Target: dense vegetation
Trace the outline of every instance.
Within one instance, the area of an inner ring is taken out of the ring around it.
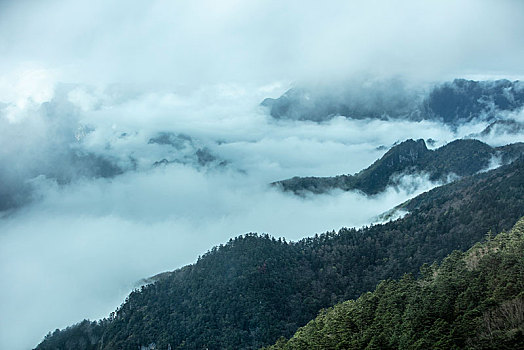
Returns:
[[[318,316],[301,329],[288,341],[282,338],[273,346],[267,349],[275,350],[312,349],[514,349],[524,349],[524,218],[522,218],[509,233],[503,233],[494,238],[488,236],[485,244],[478,243],[465,253],[455,251],[443,260],[442,264],[424,265],[421,269],[422,275],[417,279],[409,274],[398,280],[389,280],[381,282],[374,292],[365,293],[356,300],[346,301],[326,310],[322,310]]]
[[[340,189],[345,191],[354,190],[359,190],[367,194],[376,194],[385,190],[387,186],[396,185],[402,175],[418,173],[426,173],[432,181],[446,181],[449,176],[467,176],[472,175],[488,167],[493,157],[497,157],[502,163],[507,163],[524,154],[524,143],[518,143],[494,148],[478,140],[466,139],[455,140],[435,150],[428,150],[423,139],[416,140],[407,140],[393,147],[381,158],[365,169],[354,175],[341,175],[333,177],[297,177],[272,183],[286,191],[291,191],[297,194],[302,194],[306,191],[314,193],[323,193],[335,189]]]
[[[338,233],[330,232],[293,243],[263,235],[249,234],[232,239],[226,244],[212,249],[194,264],[156,277],[156,282],[132,292],[120,308],[107,319],[97,322],[85,321],[75,326],[48,335],[37,349],[135,349],[153,344],[158,348],[201,349],[256,348],[274,343],[280,336],[289,337],[300,327],[316,316],[319,310],[345,300],[356,298],[363,293],[374,289],[381,280],[400,277],[405,273],[417,273],[421,264],[437,262],[455,249],[466,250],[482,239],[489,230],[493,235],[510,228],[524,213],[524,158],[520,158],[512,164],[444,186],[419,196],[405,205],[411,212],[402,219],[358,230],[342,228]]]

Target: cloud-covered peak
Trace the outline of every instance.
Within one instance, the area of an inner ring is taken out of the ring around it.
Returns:
[[[350,81],[325,86],[294,87],[275,99],[266,97],[260,105],[267,108],[272,117],[278,119],[309,120],[319,122],[325,121],[337,116],[342,116],[353,119],[377,119],[437,120],[453,126],[476,120],[493,120],[505,117],[507,113],[521,110],[524,106],[524,84],[519,81],[499,80],[479,81],[456,79],[451,82],[428,85],[409,86],[406,81],[397,78],[392,80]]]

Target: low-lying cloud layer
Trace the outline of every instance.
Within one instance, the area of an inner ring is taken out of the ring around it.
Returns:
[[[145,173],[130,173],[111,181],[102,179],[61,187],[43,182],[39,186],[45,197],[38,203],[2,220],[0,224],[0,279],[4,287],[0,293],[2,311],[2,343],[14,343],[24,339],[24,345],[34,345],[48,331],[58,327],[64,327],[85,317],[94,318],[104,317],[118,305],[136,282],[142,278],[190,263],[212,246],[226,242],[231,237],[248,232],[266,232],[289,239],[296,239],[344,226],[360,226],[374,220],[376,215],[403,201],[409,195],[404,191],[390,190],[381,196],[370,198],[352,192],[318,196],[313,199],[303,199],[270,189],[243,174],[223,173],[206,174],[183,165],[175,165]],[[432,183],[424,183],[417,192],[431,187]]]
[[[346,226],[361,226],[376,220],[376,216],[433,185],[422,176],[399,179],[400,187],[370,198],[349,191],[302,198],[279,192],[268,183],[294,176],[328,176],[354,173],[368,166],[396,142],[411,138],[434,139],[433,148],[457,138],[474,134],[494,146],[522,140],[522,132],[483,132],[488,123],[473,122],[453,130],[435,122],[356,120],[337,117],[322,123],[273,119],[259,104],[266,97],[277,97],[300,82],[331,84],[358,76],[359,80],[400,77],[417,91],[431,81],[442,81],[464,76],[516,78],[524,75],[523,3],[515,1],[490,2],[464,1],[406,1],[401,4],[382,1],[317,3],[312,1],[208,1],[174,2],[158,0],[141,3],[94,1],[85,4],[57,1],[0,2],[0,211],[0,348],[23,349],[33,346],[49,331],[84,319],[103,317],[113,310],[139,279],[195,261],[198,255],[234,236],[253,231],[294,239]],[[503,117],[523,122],[524,114],[517,112]]]
[[[2,144],[8,151],[1,154],[2,176],[28,191],[29,201],[0,220],[0,279],[5,287],[0,294],[3,312],[0,339],[3,344],[34,345],[47,331],[79,321],[85,317],[96,318],[105,316],[116,307],[139,279],[195,261],[198,255],[215,245],[245,232],[265,232],[293,240],[345,226],[361,226],[375,221],[377,216],[410,197],[436,185],[423,176],[412,176],[398,179],[399,186],[372,198],[353,192],[335,192],[323,195],[300,198],[268,186],[270,182],[294,176],[328,176],[359,171],[384,154],[395,142],[411,138],[434,139],[433,148],[474,131],[481,133],[487,123],[469,124],[455,130],[434,122],[355,120],[338,117],[324,123],[273,120],[257,103],[272,89],[282,90],[282,86],[264,87],[214,86],[181,96],[173,92],[157,91],[112,95],[112,89],[97,91],[86,86],[60,86],[44,101],[22,105],[10,104],[2,110]],[[108,161],[122,171],[107,177],[83,171],[94,166],[71,161],[71,154],[87,155]],[[198,150],[206,150],[211,162],[199,162]]]

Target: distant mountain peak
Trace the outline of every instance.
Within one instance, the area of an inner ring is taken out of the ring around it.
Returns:
[[[506,164],[512,161],[524,153],[524,144],[518,143],[494,148],[476,139],[461,139],[455,140],[435,150],[428,149],[423,139],[414,140],[410,139],[395,145],[380,158],[367,168],[353,175],[340,175],[332,177],[297,177],[272,183],[286,191],[290,191],[296,194],[302,194],[306,191],[319,194],[335,189],[340,189],[345,191],[358,190],[371,195],[384,191],[388,186],[396,185],[395,179],[402,175],[421,173],[428,174],[431,181],[447,182],[450,176],[455,177],[469,176],[488,168],[494,157],[500,158],[501,164]]]
[[[384,155],[382,159],[386,162],[389,167],[393,166],[395,162],[400,164],[405,163],[416,164],[419,159],[424,156],[429,152],[423,139],[414,140],[412,139],[408,139],[393,147]]]
[[[349,83],[345,85],[333,87],[293,87],[277,98],[265,98],[260,105],[268,108],[271,116],[277,119],[307,120],[321,122],[338,115],[353,119],[396,119],[419,120],[437,120],[449,125],[456,125],[476,119],[493,120],[499,116],[500,112],[513,111],[524,107],[524,82],[506,80],[480,81],[457,79],[433,86],[429,91],[422,92],[407,88],[399,81],[389,82],[385,81],[368,84]]]

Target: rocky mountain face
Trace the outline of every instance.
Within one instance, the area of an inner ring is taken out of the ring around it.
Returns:
[[[519,143],[498,147],[492,147],[478,140],[466,139],[456,140],[435,150],[431,150],[426,147],[424,140],[420,139],[416,141],[410,139],[392,147],[384,156],[367,168],[353,175],[340,175],[332,177],[297,177],[272,183],[285,191],[290,191],[300,195],[309,192],[318,194],[327,192],[334,189],[340,189],[345,191],[358,190],[370,195],[376,194],[385,190],[387,186],[396,185],[396,180],[403,175],[422,173],[430,175],[428,180],[446,182],[449,177],[459,177],[471,175],[488,168],[492,160],[496,159],[502,163],[508,163],[520,156],[524,151],[524,143]]]

